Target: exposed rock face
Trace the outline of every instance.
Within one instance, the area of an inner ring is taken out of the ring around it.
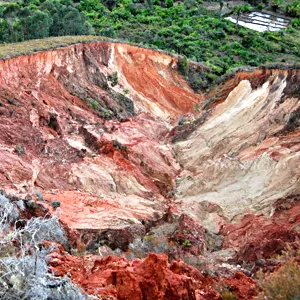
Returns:
[[[271,262],[275,255],[285,249],[286,244],[293,244],[300,236],[300,215],[299,213],[300,209],[299,196],[288,199],[280,199],[275,205],[275,212],[271,218],[267,218],[262,215],[246,215],[238,224],[226,224],[222,229],[222,233],[225,237],[223,245],[224,248],[230,248],[234,247],[239,249],[236,258],[239,264],[248,263],[254,263],[253,267],[257,268],[258,267],[277,267]]]
[[[196,216],[193,206],[197,207],[203,203],[214,203],[219,206],[222,216],[228,220],[240,219],[245,213],[263,213],[269,216],[273,211],[272,205],[277,199],[299,194],[299,170],[297,166],[300,160],[299,143],[300,134],[298,128],[298,110],[300,104],[298,98],[290,94],[289,86],[293,80],[299,76],[297,72],[291,71],[267,71],[264,75],[265,81],[255,89],[251,85],[251,80],[241,80],[238,84],[229,94],[227,98],[213,108],[203,125],[199,126],[185,141],[179,142],[175,145],[179,163],[190,173],[184,172],[178,181],[176,196],[178,200],[182,201],[184,206],[189,206],[192,214]]]
[[[223,299],[218,291],[218,287],[226,284],[231,288],[240,299],[252,299],[256,294],[256,286],[254,281],[246,276],[242,273],[238,273],[234,276],[221,281],[208,277],[203,276],[197,269],[188,265],[182,261],[176,261],[169,263],[166,255],[150,254],[144,259],[135,259],[128,261],[123,258],[108,256],[102,259],[97,256],[75,257],[64,252],[61,248],[57,248],[55,253],[51,254],[49,258],[49,262],[56,274],[61,276],[69,273],[74,282],[80,285],[90,294],[105,296],[120,299],[132,299],[136,300],[143,299],[151,300],[162,299],[174,300],[185,299],[197,300],[212,299]]]
[[[180,168],[173,156],[171,146],[163,144],[164,138],[170,127],[170,121],[191,109],[199,100],[201,96],[194,94],[176,70],[176,58],[152,51],[122,44],[101,42],[85,45],[79,45],[0,61],[1,117],[0,155],[1,159],[1,184],[7,191],[30,194],[38,190],[42,191],[47,205],[51,210],[50,203],[55,199],[60,201],[61,218],[70,228],[84,232],[91,229],[97,231],[129,229],[135,224],[138,228],[137,236],[144,233],[144,226],[140,223],[161,218],[165,209],[166,200],[174,186],[174,179]],[[111,82],[112,74],[117,74],[116,82]],[[125,239],[127,244],[132,238],[130,233]],[[100,238],[93,235],[92,240]]]
[[[59,247],[51,256],[51,265],[59,276],[70,272],[74,281],[83,287],[88,293],[124,299],[220,299],[221,290],[212,285],[225,283],[241,299],[252,299],[255,295],[255,283],[249,276],[260,267],[270,270],[275,268],[272,258],[299,237],[300,151],[300,109],[299,70],[268,70],[258,69],[253,72],[240,72],[217,87],[206,97],[194,93],[176,70],[177,58],[153,51],[117,43],[97,42],[33,54],[0,61],[0,187],[13,194],[32,196],[39,212],[23,212],[28,217],[47,212],[56,213],[69,235],[69,246],[99,255],[72,256]],[[126,260],[137,256],[132,249],[141,245],[146,249],[140,259]],[[170,255],[156,254],[148,255],[147,240],[154,251]],[[192,111],[196,103],[200,108],[199,112]],[[102,257],[103,253],[122,255]],[[195,266],[198,270],[184,263],[179,258]],[[182,119],[176,125],[176,119],[183,115]]]
[[[211,289],[212,280],[206,278],[196,269],[181,262],[168,263],[167,256],[163,255],[151,254],[144,260],[136,259],[128,261],[123,258],[119,258],[111,256],[105,258],[101,258],[93,256],[82,258],[78,258],[66,255],[62,252],[53,254],[51,258],[50,263],[59,275],[63,275],[68,271],[71,275],[73,280],[85,288],[90,294],[112,295],[119,299],[201,299],[219,299],[218,293]],[[78,267],[82,270],[80,276],[77,271]],[[196,298],[198,294],[202,298]]]

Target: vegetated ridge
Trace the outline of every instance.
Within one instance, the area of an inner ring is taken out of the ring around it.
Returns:
[[[10,2],[0,5],[0,42],[9,43],[56,36],[75,35],[88,35],[93,34],[139,44],[180,54],[208,66],[211,70],[199,76],[192,72],[183,75],[188,77],[191,85],[200,90],[204,90],[210,87],[220,75],[224,74],[233,68],[246,65],[255,66],[270,62],[292,62],[299,59],[299,1],[252,1],[203,1],[189,0],[174,2],[170,0],[155,1],[151,0],[143,1],[119,0],[102,1],[90,0],[73,1],[65,0],[60,2],[50,0],[44,1],[32,0],[23,2],[14,3]],[[260,12],[271,12],[291,20],[287,28],[278,32],[268,32],[260,33],[244,28],[225,19],[228,14],[241,21],[244,14],[251,11]]]

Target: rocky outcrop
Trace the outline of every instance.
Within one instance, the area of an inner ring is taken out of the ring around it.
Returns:
[[[236,256],[236,261],[240,264],[251,266],[253,272],[263,267],[268,270],[274,269],[277,265],[275,258],[275,256],[285,250],[287,245],[292,245],[297,243],[297,241],[300,237],[300,215],[299,213],[300,209],[299,196],[286,199],[281,199],[275,203],[275,212],[271,218],[267,218],[261,214],[259,215],[248,215],[244,216],[240,223],[232,224],[227,224],[222,228],[222,232],[224,239],[223,248],[234,248],[238,249]]]
[[[181,262],[168,263],[167,256],[163,255],[151,254],[144,260],[135,259],[131,261],[127,261],[123,258],[109,256],[105,258],[93,257],[86,257],[78,258],[66,255],[63,252],[52,254],[50,264],[58,275],[63,275],[69,272],[73,280],[81,285],[91,294],[108,295],[116,297],[118,299],[196,299],[196,294],[203,297],[197,299],[219,299],[218,293],[212,290],[210,286],[212,281],[202,276],[196,269]],[[81,274],[77,273],[77,268],[81,268]]]
[[[103,258],[99,258],[99,256],[91,256],[75,257],[66,253],[58,246],[55,251],[49,258],[49,262],[53,270],[57,275],[61,276],[67,273],[70,275],[73,281],[83,287],[86,292],[95,295],[100,295],[106,299],[145,299],[149,300],[154,299],[192,299],[196,300],[213,299],[222,299],[222,286],[226,285],[241,299],[253,299],[256,294],[256,286],[254,281],[246,276],[242,273],[237,273],[234,277],[218,280],[204,276],[195,268],[188,265],[182,261],[174,261],[170,264],[166,255],[162,255],[151,253],[144,259],[135,259],[128,261],[123,258],[111,256]]]

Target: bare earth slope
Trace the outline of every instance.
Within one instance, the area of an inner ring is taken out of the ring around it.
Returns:
[[[45,192],[56,191],[55,198],[63,203],[62,218],[71,222],[70,227],[74,226],[82,229],[116,227],[138,222],[138,219],[153,217],[154,213],[161,214],[166,195],[172,188],[179,167],[173,158],[170,146],[164,145],[163,141],[172,119],[188,111],[198,102],[199,96],[194,94],[176,71],[176,59],[156,52],[122,44],[100,42],[83,45],[71,46],[67,48],[8,59],[0,61],[1,117],[1,185],[9,191],[27,194],[39,190]],[[111,89],[107,76],[118,71],[118,84]],[[26,155],[18,155],[18,147],[26,150]]]
[[[195,94],[177,71],[177,58],[161,53],[124,44],[104,42],[94,42],[12,58],[0,61],[0,187],[7,192],[23,197],[30,195],[52,212],[51,202],[57,199],[60,203],[58,215],[68,232],[70,247],[77,248],[82,245],[93,254],[120,249],[125,257],[145,257],[150,250],[168,254],[170,260],[180,258],[197,267],[203,274],[182,262],[169,264],[164,256],[151,256],[146,259],[129,262],[122,258],[86,257],[89,262],[80,272],[81,260],[59,249],[52,257],[51,265],[59,275],[70,272],[74,280],[90,293],[115,296],[119,299],[220,299],[220,294],[212,289],[213,277],[228,277],[240,298],[251,299],[255,294],[255,283],[237,270],[250,276],[257,259],[265,260],[266,267],[270,257],[283,249],[287,243],[293,243],[299,234],[300,151],[300,137],[299,70],[270,70],[258,69],[252,73],[241,72],[214,89],[214,101],[207,106],[203,95]],[[165,285],[149,280],[151,276],[163,276]],[[136,253],[150,241],[154,244],[144,253]],[[185,123],[177,125],[177,119],[183,115],[187,116]],[[194,115],[195,104],[203,108]],[[123,280],[128,283],[128,290],[123,288]],[[255,253],[251,252],[251,245],[256,245]],[[162,264],[162,269],[156,270],[156,264]],[[151,293],[143,293],[148,287]],[[136,279],[134,270],[140,274]]]
[[[275,200],[292,195],[297,195],[300,191],[299,178],[300,172],[298,167],[300,160],[299,143],[300,139],[299,122],[300,105],[297,91],[291,91],[291,82],[298,82],[299,71],[266,71],[267,78],[258,86],[253,88],[251,84],[251,78],[242,80],[238,84],[229,94],[227,98],[213,109],[203,125],[198,127],[186,140],[176,144],[179,162],[185,170],[189,170],[192,175],[185,177],[181,177],[177,190],[177,199],[183,199],[183,203],[199,203],[206,201],[219,205],[228,220],[238,219],[246,213],[257,213],[262,212],[270,216],[273,212],[272,204]]]

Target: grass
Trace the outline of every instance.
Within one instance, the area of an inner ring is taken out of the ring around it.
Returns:
[[[111,39],[103,37],[95,36],[61,36],[59,37],[53,37],[41,39],[24,41],[24,42],[8,44],[0,44],[0,59],[5,59],[21,55],[33,53],[41,51],[55,49],[63,47],[66,47],[70,45],[81,43],[86,43],[98,41],[111,41]]]
[[[283,300],[287,299],[296,300],[300,299],[300,267],[299,263],[295,259],[291,259],[277,271],[271,274],[266,276],[260,283],[265,299]]]
[[[23,42],[17,43],[4,43],[0,44],[0,60],[6,59],[19,56],[48,50],[53,50],[77,44],[83,44],[95,42],[104,42],[119,43],[126,44],[142,48],[152,50],[172,56],[177,57],[181,57],[181,55],[174,53],[170,53],[169,51],[155,48],[150,46],[146,46],[138,43],[134,43],[121,40],[123,39],[114,39],[102,36],[87,35],[85,36],[66,36],[52,37],[40,39],[28,40]],[[205,66],[201,63],[191,61],[192,64],[205,68]]]
[[[282,254],[276,257],[277,260],[282,263],[281,267],[274,272],[270,274],[264,274],[262,271],[258,272],[258,283],[261,289],[260,299],[273,300],[300,300],[300,243],[298,240],[293,247],[289,246]]]

